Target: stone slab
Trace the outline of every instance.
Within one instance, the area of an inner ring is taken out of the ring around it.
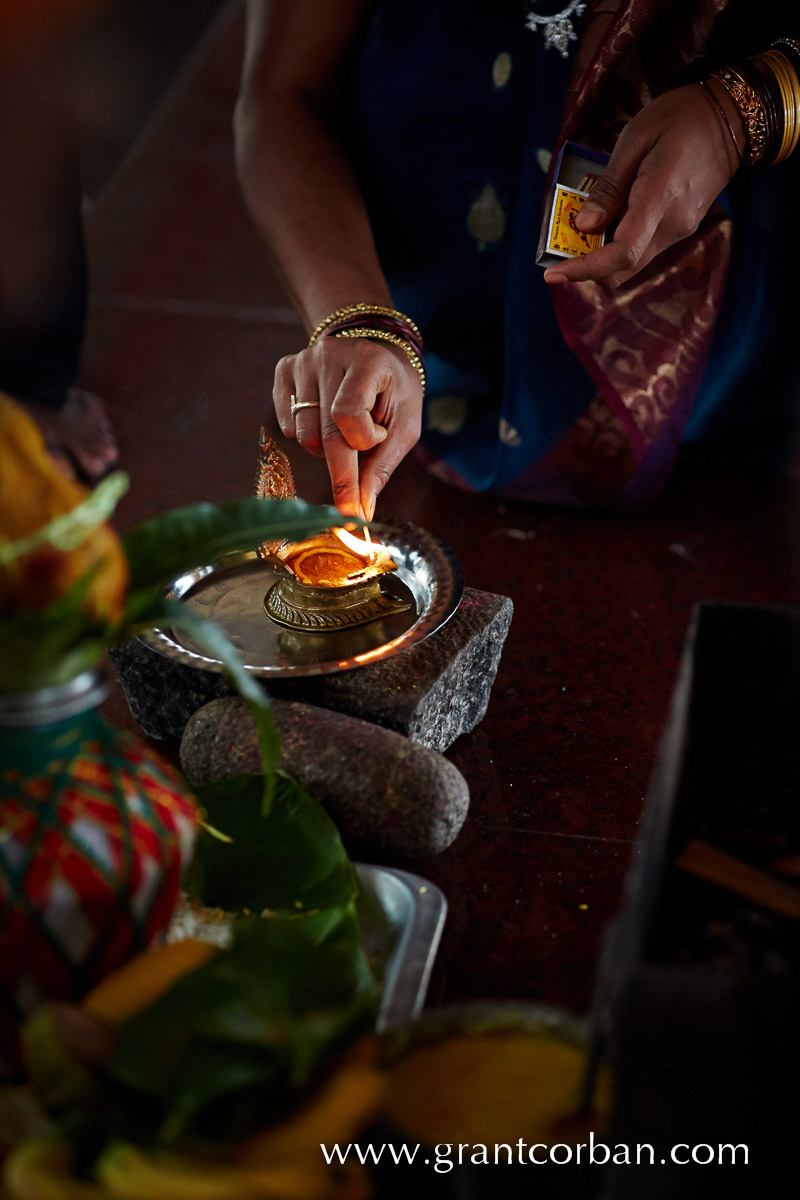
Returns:
[[[485,714],[514,609],[509,597],[466,588],[460,606],[448,622],[424,641],[382,661],[332,675],[270,680],[267,688],[271,695],[341,712],[392,729],[425,746],[441,752],[478,724]],[[114,649],[109,656],[121,680],[132,714],[149,736],[164,741],[180,741],[189,718],[203,705],[216,698],[233,694],[233,688],[221,675],[169,660],[137,639]]]

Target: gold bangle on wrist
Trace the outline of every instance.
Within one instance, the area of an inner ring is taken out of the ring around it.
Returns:
[[[724,67],[711,73],[710,78],[718,80],[730,95],[740,114],[747,134],[748,143],[745,158],[745,166],[756,166],[764,156],[767,143],[766,118],[764,108],[752,86],[734,68]]]
[[[783,162],[794,152],[800,139],[800,79],[790,59],[777,49],[770,49],[757,56],[753,61],[764,65],[775,80],[783,109],[783,125],[780,145],[773,159],[773,163]]]
[[[407,326],[421,343],[422,337],[419,328],[409,317],[390,306],[364,303],[357,303],[336,310],[327,316],[316,326],[309,339],[308,346],[312,347],[330,326],[346,318],[360,315],[367,316],[372,315],[389,317]]]
[[[707,76],[724,87],[738,111],[747,139],[743,164],[749,167],[779,163],[789,158],[800,144],[800,41],[792,38],[779,38],[766,50],[738,65],[721,67]],[[734,132],[722,108],[718,105],[732,137]]]
[[[734,129],[719,100],[712,90],[704,80],[700,80],[699,85],[708,96],[716,108],[720,117],[724,124],[730,137],[736,153],[740,168],[743,164],[743,156]]]
[[[424,396],[426,381],[425,369],[422,361],[410,343],[398,335],[382,329],[373,329],[366,327],[355,327],[335,331],[331,336],[338,338],[361,338],[382,341],[395,346],[404,352],[420,379]]]

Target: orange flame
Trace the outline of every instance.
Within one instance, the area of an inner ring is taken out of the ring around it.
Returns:
[[[372,561],[378,556],[370,538],[368,529],[365,525],[364,529],[365,539],[359,539],[342,527],[336,527],[332,531],[343,543],[349,549],[359,556]]]

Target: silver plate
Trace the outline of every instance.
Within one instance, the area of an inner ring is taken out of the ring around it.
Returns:
[[[365,950],[374,973],[383,990],[377,1021],[377,1031],[382,1032],[417,1018],[422,1010],[447,911],[446,899],[439,888],[421,877],[401,870],[354,863],[361,888],[358,907]]]
[[[166,596],[183,601],[193,613],[215,620],[240,652],[246,668],[258,677],[308,676],[343,671],[383,659],[425,639],[452,616],[459,604],[463,589],[462,568],[451,551],[426,531],[410,525],[375,525],[370,526],[375,538],[388,548],[399,569],[384,579],[387,592],[412,597],[412,609],[363,626],[332,633],[302,633],[283,628],[271,620],[264,611],[264,597],[278,575],[252,551],[228,555],[215,564],[201,566],[171,582]],[[207,656],[189,634],[178,630],[157,630],[141,635],[141,639],[162,655],[205,670],[222,671],[222,663]]]

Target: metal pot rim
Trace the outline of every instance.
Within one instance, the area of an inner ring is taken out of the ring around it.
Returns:
[[[108,694],[109,684],[106,676],[99,668],[82,672],[66,682],[24,692],[0,693],[0,728],[17,728],[52,724],[77,715],[98,706]]]

